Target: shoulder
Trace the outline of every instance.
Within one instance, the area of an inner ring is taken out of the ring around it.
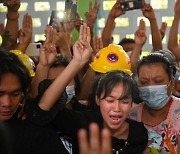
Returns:
[[[126,121],[129,123],[130,131],[135,131],[142,132],[140,131],[147,132],[147,129],[145,128],[143,123],[141,122],[136,121],[132,119],[127,119]]]
[[[174,96],[172,96],[172,100],[173,98],[172,103],[170,109],[170,115],[171,113],[174,114],[180,114],[180,98],[178,98]]]
[[[143,101],[142,103],[137,104],[133,103],[131,111],[132,109],[132,111],[142,109],[144,105]]]
[[[134,138],[135,139],[137,137],[141,137],[139,136],[143,135],[142,141],[144,138],[146,140],[148,135],[147,134],[147,130],[142,122],[139,122],[131,119],[127,119],[127,121],[129,124],[129,136],[130,138]]]
[[[141,117],[142,111],[144,104],[145,103],[142,103],[138,104],[133,104],[132,108],[129,115],[129,118],[132,119],[139,121],[141,121]]]
[[[180,98],[173,96],[172,97],[173,101],[172,101],[174,106],[180,106]]]
[[[145,128],[143,123],[142,122],[134,121],[136,120],[127,119],[127,121],[129,124],[129,133],[128,140],[132,145],[133,146],[141,148],[140,147],[143,149],[145,149],[146,146],[148,141],[148,136],[147,129]]]

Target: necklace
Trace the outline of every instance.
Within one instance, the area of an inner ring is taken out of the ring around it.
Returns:
[[[124,150],[126,149],[129,144],[128,141],[125,141],[124,144],[124,146],[118,150],[113,148],[112,150],[112,154],[123,154]]]

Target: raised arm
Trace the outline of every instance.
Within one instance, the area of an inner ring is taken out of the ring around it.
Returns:
[[[93,34],[95,22],[99,11],[100,6],[100,2],[97,0],[95,0],[95,3],[93,7],[92,4],[92,0],[90,0],[89,7],[89,11],[85,13],[86,19],[85,21],[90,28],[91,36],[91,47],[93,44],[93,40],[94,32]]]
[[[110,43],[110,39],[111,41],[113,31],[115,27],[115,19],[120,16],[126,13],[120,9],[121,2],[122,1],[118,0],[112,8],[108,16],[107,21],[102,33],[102,38],[104,47],[108,46]]]
[[[54,105],[57,100],[61,95],[65,89],[65,88],[68,84],[74,77],[78,72],[88,61],[91,55],[92,51],[90,44],[91,35],[90,37],[90,31],[89,26],[88,28],[86,24],[83,25],[82,25],[80,29],[80,33],[79,40],[74,44],[73,49],[73,58],[69,64],[64,70],[56,79],[45,92],[42,97],[39,103],[39,107],[44,110],[50,110]]]
[[[167,29],[167,23],[166,22],[162,22],[161,26],[159,30],[160,31],[161,39],[163,40],[164,37]]]
[[[18,22],[19,15],[18,10],[20,6],[20,0],[9,0],[8,2],[4,3],[5,7],[6,5],[8,9],[7,15],[6,13],[7,20],[7,24],[6,24],[4,32],[2,36],[3,40],[2,45],[2,47],[8,50],[10,50],[15,49],[17,41],[19,27]]]
[[[59,32],[56,32],[56,37],[55,35],[56,43],[56,47],[57,47],[59,48],[61,53],[66,55],[67,56],[71,57],[69,56],[71,56],[70,45],[68,39],[69,41],[68,37],[69,39],[69,35],[66,30],[61,24],[58,20],[56,22],[60,30]]]
[[[130,58],[131,62],[131,68],[132,72],[136,72],[137,65],[138,59],[140,55],[140,53],[142,50],[142,48],[145,43],[147,39],[146,32],[145,22],[142,20],[141,19],[139,23],[139,27],[138,29],[135,33],[135,45],[134,47]]]
[[[180,0],[177,0],[175,4],[174,11],[175,15],[174,13],[174,18],[171,29],[170,30],[168,44],[168,49],[175,55],[178,60],[180,60],[180,47],[178,45],[177,34],[178,36],[178,29],[180,18]]]
[[[151,29],[152,39],[153,50],[156,51],[162,49],[162,41],[160,33],[157,22],[154,11],[151,5],[149,4],[144,3],[144,6],[142,10],[143,15],[149,20]]]
[[[55,37],[56,33],[54,29],[50,26],[48,26],[46,30],[46,40],[42,47],[41,46],[40,53],[40,60],[37,66],[36,71],[35,77],[33,79],[31,83],[32,89],[31,94],[34,99],[38,94],[38,87],[40,82],[47,78],[48,72],[50,67],[55,60],[57,55],[56,49],[55,46]]]
[[[19,32],[19,39],[18,48],[17,46],[18,50],[21,50],[24,54],[28,46],[31,41],[32,37],[32,33],[33,29],[32,24],[32,19],[31,15],[30,15],[27,13],[24,15],[22,27]]]
[[[95,71],[90,68],[92,67],[89,67],[86,72],[81,81],[80,91],[78,95],[78,99],[83,100],[88,100],[90,92],[92,88],[93,83],[94,81]],[[95,56],[103,47],[102,39],[97,37],[96,37],[93,42],[93,52],[91,58],[92,60],[92,62]]]

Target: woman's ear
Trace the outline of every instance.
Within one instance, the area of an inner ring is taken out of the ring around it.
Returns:
[[[100,103],[100,102],[99,97],[98,99],[96,95],[96,103],[99,107]]]

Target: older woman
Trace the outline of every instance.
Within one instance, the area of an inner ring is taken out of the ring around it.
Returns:
[[[180,115],[180,99],[172,96],[172,91],[174,87],[174,78],[173,76],[174,72],[173,67],[167,58],[166,58],[160,53],[154,53],[150,55],[143,58],[140,62],[137,69],[138,77],[138,82],[140,97],[143,101],[143,102],[134,107],[130,115],[132,119],[143,122],[147,129],[152,129],[158,132],[162,137],[162,141],[160,145],[161,147],[161,153],[170,153],[172,154],[180,152],[180,144],[178,144],[178,139],[180,142],[180,125],[179,121]]]

